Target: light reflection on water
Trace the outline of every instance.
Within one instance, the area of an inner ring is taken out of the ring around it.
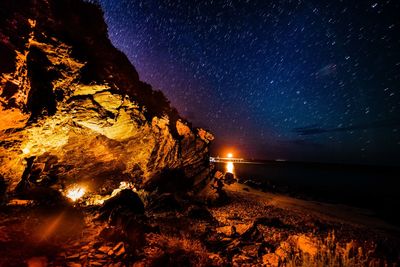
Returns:
[[[230,173],[234,174],[234,166],[233,162],[227,162],[226,165],[226,172],[230,172]]]

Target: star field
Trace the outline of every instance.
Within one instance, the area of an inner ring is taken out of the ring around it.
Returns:
[[[383,164],[400,164],[400,19],[400,2],[394,0],[374,1],[311,1],[289,0],[285,1],[177,0],[162,1],[148,0],[99,0],[104,11],[110,38],[115,45],[126,54],[138,71],[141,78],[164,92],[181,114],[196,126],[207,127],[217,136],[212,153],[217,154],[231,147],[238,155],[251,158],[278,159]]]

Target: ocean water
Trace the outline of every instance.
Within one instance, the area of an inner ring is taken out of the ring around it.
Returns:
[[[248,181],[247,183],[266,191],[286,194],[304,199],[343,204],[365,208],[372,210],[379,216],[392,221],[399,222],[397,214],[399,209],[398,204],[400,201],[400,167],[353,165],[289,162],[263,161],[265,162],[233,163],[233,171],[235,175],[242,183]],[[225,172],[227,167],[226,163],[217,163],[215,168]]]

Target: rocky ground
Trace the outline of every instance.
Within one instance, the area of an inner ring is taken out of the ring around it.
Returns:
[[[293,199],[288,197],[257,191],[240,184],[225,185],[222,200],[212,187],[208,186],[196,195],[175,195],[168,193],[153,193],[135,192],[125,189],[100,205],[86,205],[88,201],[49,203],[38,205],[28,201],[11,201],[0,211],[0,266],[268,266],[386,266],[396,266],[399,261],[399,232],[397,228],[364,214],[358,210],[319,203]]]

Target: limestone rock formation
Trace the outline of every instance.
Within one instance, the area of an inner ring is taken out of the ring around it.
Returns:
[[[0,5],[0,176],[4,177],[8,192],[13,192],[22,179],[33,185],[57,185],[62,188],[72,183],[83,183],[92,191],[110,190],[122,180],[128,180],[139,185],[145,183],[164,169],[182,169],[189,180],[193,182],[208,171],[208,148],[213,135],[202,129],[193,129],[189,123],[182,119],[161,92],[153,90],[151,86],[139,80],[138,74],[125,55],[114,47],[108,38],[102,11],[97,5],[79,0],[2,0]]]

